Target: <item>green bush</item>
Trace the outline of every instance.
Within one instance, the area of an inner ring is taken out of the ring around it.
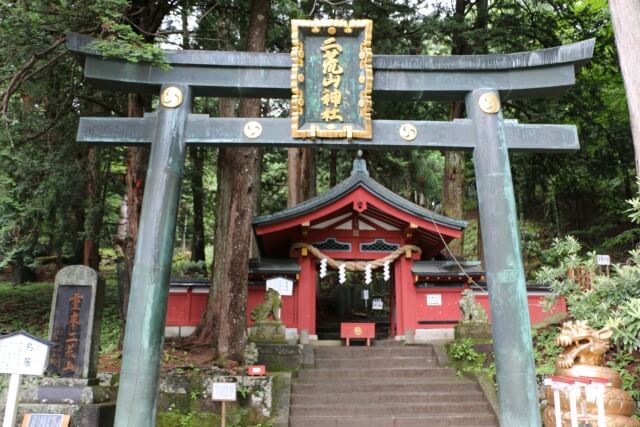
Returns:
[[[448,353],[450,358],[456,361],[469,363],[470,364],[474,364],[479,361],[484,357],[474,349],[474,342],[468,338],[464,339],[454,341],[448,345]]]
[[[628,354],[640,349],[640,298],[632,298],[620,307],[616,316],[609,318],[607,324],[613,331],[612,342]]]

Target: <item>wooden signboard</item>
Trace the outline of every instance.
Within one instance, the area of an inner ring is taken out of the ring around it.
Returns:
[[[62,414],[25,414],[21,423],[21,427],[68,427],[70,422],[70,416]]]
[[[281,296],[293,296],[293,281],[289,279],[281,277],[275,277],[277,278],[268,279],[266,282],[266,290],[273,289],[277,291]]]
[[[0,373],[6,373],[11,374],[9,384],[2,427],[14,427],[17,416],[17,407],[18,397],[22,379],[22,375],[42,375],[45,369],[49,353],[50,343],[27,333],[23,331],[20,331],[0,337]]]
[[[229,383],[213,383],[212,388],[212,401],[221,401],[221,427],[225,427],[226,423],[226,401],[237,401],[237,384],[231,382]]]
[[[237,383],[213,383],[212,390],[212,400],[217,401],[236,401],[237,389]]]
[[[47,363],[49,352],[49,343],[31,335],[23,331],[18,332],[6,335],[0,338],[0,373],[28,375],[42,375]]]

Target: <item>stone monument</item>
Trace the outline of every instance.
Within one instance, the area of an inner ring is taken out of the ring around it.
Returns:
[[[19,413],[57,413],[71,415],[71,425],[81,427],[99,427],[112,425],[115,412],[115,394],[110,388],[101,386],[96,378],[101,320],[104,296],[104,280],[91,268],[80,265],[65,267],[56,274],[49,328],[49,339],[53,344],[50,354],[48,366],[48,375],[39,386],[25,393],[22,404],[19,409]]]

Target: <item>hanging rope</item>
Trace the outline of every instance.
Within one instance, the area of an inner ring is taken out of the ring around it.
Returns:
[[[291,249],[298,249],[305,248],[314,256],[319,259],[326,259],[328,265],[337,270],[341,264],[344,264],[347,271],[354,272],[364,272],[368,264],[372,270],[383,267],[386,262],[393,262],[407,251],[411,251],[421,253],[421,249],[417,246],[411,245],[405,245],[399,248],[382,258],[371,261],[337,261],[321,252],[319,249],[310,244],[302,242],[292,244]]]

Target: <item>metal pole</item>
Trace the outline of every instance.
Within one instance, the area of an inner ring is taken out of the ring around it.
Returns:
[[[155,136],[152,144],[146,182],[134,263],[124,342],[123,354],[114,426],[119,427],[155,427],[160,363],[162,358],[166,310],[178,205],[186,151],[185,132],[188,115],[191,110],[192,95],[189,86],[177,84],[163,85],[156,120]]]
[[[474,161],[482,236],[492,321],[492,331],[496,363],[501,427],[537,427],[541,426],[533,353],[526,285],[522,260],[513,185],[498,91],[490,89],[478,89],[469,93],[466,98],[467,114],[473,122],[476,138],[476,145],[474,149]]]

